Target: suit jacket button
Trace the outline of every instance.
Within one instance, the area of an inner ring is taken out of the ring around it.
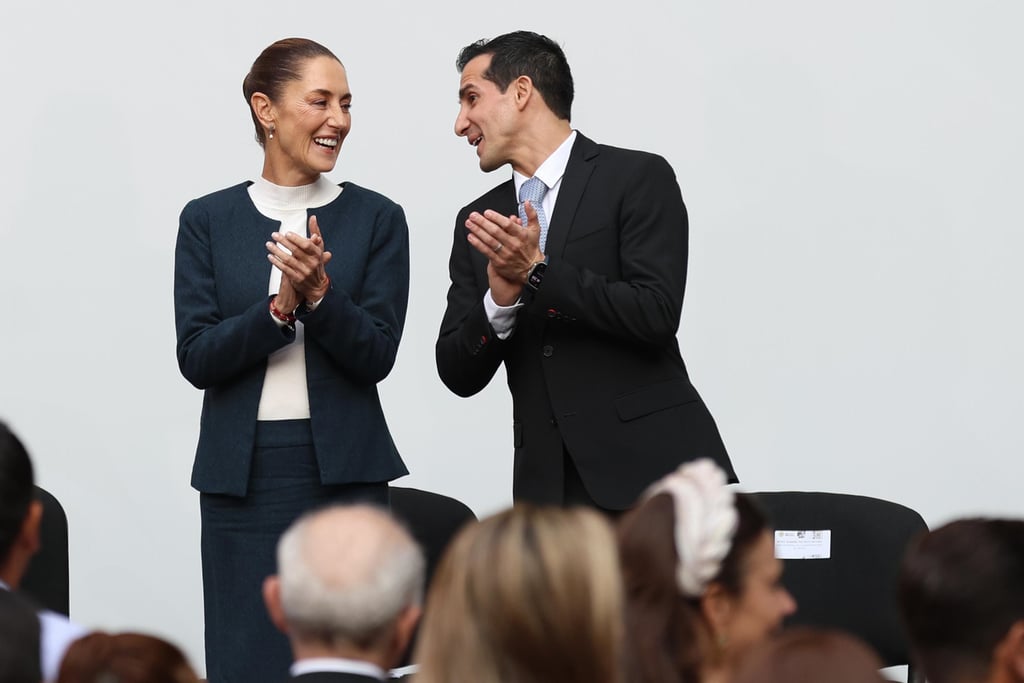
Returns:
[[[553,354],[553,346],[549,345],[545,345],[542,350],[543,356],[546,357],[551,357]]]

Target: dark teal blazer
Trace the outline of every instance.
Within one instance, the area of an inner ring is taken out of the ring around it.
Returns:
[[[402,208],[382,195],[350,183],[343,183],[344,191],[330,204],[307,211],[317,218],[327,249],[334,255],[326,267],[332,287],[315,311],[299,315],[305,331],[305,360],[314,447],[323,484],[389,481],[407,473],[388,430],[376,385],[388,375],[394,364],[406,314],[409,279],[408,228]],[[265,244],[281,224],[260,214],[249,197],[246,182],[188,202],[181,214],[175,254],[174,292],[178,364],[184,378],[205,392],[192,483],[200,492],[245,496],[253,452],[258,408],[268,355],[294,341],[294,330],[279,327],[269,315],[267,289],[270,271]]]

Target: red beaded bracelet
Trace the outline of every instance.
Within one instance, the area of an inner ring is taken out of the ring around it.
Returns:
[[[270,299],[269,307],[270,313],[277,319],[287,324],[291,325],[295,323],[297,317],[292,313],[283,313],[276,308],[275,303],[276,295]]]

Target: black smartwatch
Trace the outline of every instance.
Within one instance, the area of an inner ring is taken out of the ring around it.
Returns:
[[[539,261],[532,264],[527,275],[526,285],[532,292],[536,292],[542,282],[548,264],[546,257],[543,261]]]

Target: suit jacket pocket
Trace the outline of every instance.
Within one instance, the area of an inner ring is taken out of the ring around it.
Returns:
[[[566,238],[566,244],[572,244],[576,242],[599,234],[612,227],[612,223],[595,222],[591,223],[574,225],[572,229],[568,234]]]
[[[685,379],[678,379],[655,384],[621,395],[614,400],[615,409],[621,421],[630,421],[665,409],[682,405],[699,400],[699,396],[690,382]]]

